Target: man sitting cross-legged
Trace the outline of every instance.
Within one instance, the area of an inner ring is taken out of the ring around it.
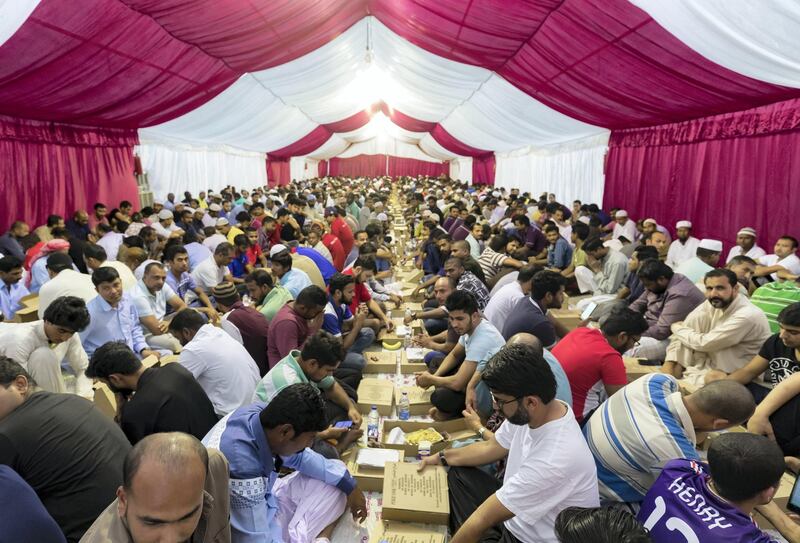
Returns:
[[[375,341],[375,333],[373,329],[364,325],[369,312],[365,304],[361,304],[354,315],[351,311],[350,306],[355,295],[355,277],[336,272],[331,279],[329,286],[328,302],[325,308],[322,326],[324,330],[337,337],[341,338],[342,346],[347,353],[342,363],[342,368],[351,368],[360,372],[364,370],[365,362],[362,352]]]
[[[348,503],[353,514],[364,521],[367,511],[363,493],[356,489],[356,483],[341,461],[328,459],[310,449],[317,434],[326,428],[325,401],[317,388],[307,383],[288,385],[275,395],[268,404],[257,402],[238,409],[220,421],[202,441],[207,448],[220,450],[227,459],[230,467],[231,532],[233,542],[283,542],[296,543],[314,541],[320,538],[330,538],[335,524]],[[298,518],[298,511],[287,511],[288,502],[303,501],[307,504],[305,522],[289,525],[287,517]],[[293,475],[278,479],[278,472],[283,467],[297,470]]]
[[[353,430],[331,427],[318,434],[318,439],[339,439],[342,450],[361,435],[360,427],[362,418],[356,406],[357,395],[356,391],[361,379],[361,372],[356,370],[341,368],[343,353],[341,340],[324,331],[320,331],[307,339],[300,350],[294,350],[276,364],[261,380],[256,387],[252,400],[269,403],[275,395],[288,386],[297,383],[309,383],[322,391],[326,398],[326,419],[329,424],[350,419],[353,423]]]
[[[507,345],[491,358],[483,373],[483,381],[490,391],[493,403],[506,419],[494,435],[487,440],[460,448],[451,448],[423,459],[419,469],[432,465],[451,466],[448,475],[452,543],[477,542],[555,542],[554,524],[559,511],[571,506],[594,507],[599,506],[596,471],[591,455],[569,406],[555,399],[556,381],[549,366],[538,351],[528,344]],[[507,462],[502,486],[490,475],[476,467],[506,458]]]
[[[448,311],[450,326],[461,336],[456,346],[445,358],[433,375],[428,371],[416,374],[417,385],[424,388],[435,385],[436,389],[431,396],[432,407],[430,414],[433,418],[442,420],[458,416],[466,406],[470,406],[486,418],[491,412],[491,399],[485,386],[481,383],[480,376],[488,359],[504,345],[505,341],[499,331],[481,316],[476,300],[470,293],[457,290],[448,297],[445,304]]]

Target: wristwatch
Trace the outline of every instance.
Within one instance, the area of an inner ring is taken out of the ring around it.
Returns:
[[[449,465],[445,458],[444,451],[440,451],[438,457],[439,455],[439,460],[441,465],[445,467],[448,467]]]
[[[481,438],[481,439],[485,439],[484,436],[484,435],[487,430],[487,428],[483,426],[481,426],[478,431],[478,433]]]

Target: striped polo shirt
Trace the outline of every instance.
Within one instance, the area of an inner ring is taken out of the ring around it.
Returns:
[[[289,354],[278,362],[259,382],[256,387],[252,400],[268,403],[283,389],[293,384],[304,383],[309,383],[322,390],[327,390],[332,387],[335,381],[333,377],[329,376],[318,382],[310,381],[296,360],[300,358],[301,351],[297,350],[292,350]]]
[[[597,467],[601,500],[624,502],[640,502],[656,479],[665,463],[677,458],[700,460],[696,447],[696,437],[691,419],[682,399],[678,383],[674,377],[658,373],[643,377],[627,385],[603,403],[591,417],[583,430]]]
[[[777,321],[777,317],[781,310],[792,303],[800,302],[800,287],[795,282],[788,281],[784,282],[771,282],[764,285],[755,290],[751,297],[751,302],[763,311],[767,317],[771,332],[777,334],[780,330]]]

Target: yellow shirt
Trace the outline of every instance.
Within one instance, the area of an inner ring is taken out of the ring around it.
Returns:
[[[233,226],[232,226],[227,235],[227,239],[229,243],[234,244],[234,238],[238,235],[243,235],[244,233],[242,230],[237,227]]]

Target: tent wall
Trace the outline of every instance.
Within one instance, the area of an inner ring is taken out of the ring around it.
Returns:
[[[138,142],[135,130],[89,129],[51,123],[31,121],[2,117],[0,123],[0,190],[3,204],[0,208],[0,228],[3,232],[14,220],[23,219],[34,228],[45,223],[47,216],[54,213],[63,215],[68,220],[73,212],[79,209],[90,210],[95,202],[102,202],[111,208],[123,200],[129,200],[138,208],[138,190],[134,175],[133,146]]]
[[[371,177],[387,175],[394,176],[415,176],[420,175],[437,176],[448,173],[448,164],[444,162],[432,162],[408,158],[383,155],[359,155],[354,157],[346,158],[335,157],[329,160],[331,176]]]
[[[461,157],[456,159],[451,160],[449,164],[449,175],[451,179],[465,181],[463,182],[472,183],[472,157]]]
[[[800,230],[800,219],[795,192],[800,183],[800,101],[792,100],[745,111],[649,128],[613,132],[610,140],[604,203],[606,207],[624,207],[636,218],[655,217],[672,231],[677,220],[692,219],[695,237],[714,237],[724,242],[726,252],[735,240],[735,233],[743,226],[755,227],[759,235],[759,244],[770,253],[776,237],[787,234],[794,235]]]

